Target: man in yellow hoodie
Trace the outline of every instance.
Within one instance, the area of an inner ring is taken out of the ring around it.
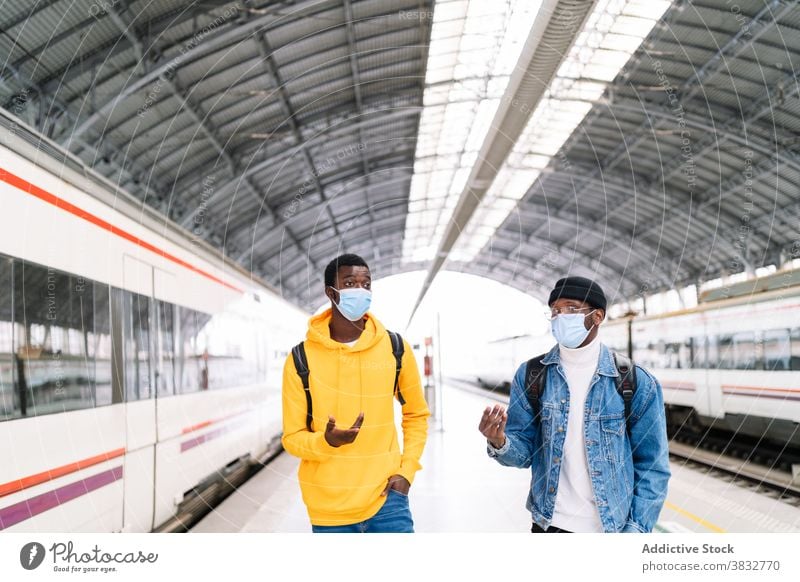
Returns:
[[[408,493],[416,472],[421,468],[420,459],[427,437],[429,411],[424,398],[415,357],[405,339],[397,388],[402,407],[403,450],[399,448],[394,416],[396,361],[390,336],[381,323],[368,311],[371,299],[371,276],[366,262],[358,255],[346,254],[335,258],[325,269],[325,293],[331,302],[331,308],[311,318],[303,346],[308,370],[309,401],[292,354],[287,357],[283,374],[283,446],[291,454],[301,459],[298,479],[314,532],[413,532],[413,522],[408,501]]]

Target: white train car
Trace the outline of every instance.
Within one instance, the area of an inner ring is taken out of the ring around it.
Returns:
[[[307,315],[247,272],[228,263],[217,252],[138,203],[30,129],[0,113],[0,443],[0,531],[149,532],[179,518],[204,487],[244,465],[260,462],[279,447],[281,368],[288,349],[303,336]]]
[[[631,326],[633,358],[650,369],[662,384],[672,424],[697,423],[794,447],[800,446],[800,270],[777,272],[768,276],[705,292],[696,308],[652,316],[634,317]],[[628,351],[628,320],[620,319],[605,323],[601,329],[603,341],[624,353]]]
[[[510,393],[510,383],[516,371],[521,364],[534,357],[546,352],[555,345],[555,341],[550,333],[540,335],[524,334],[506,338],[502,338],[488,342],[475,357],[476,369],[475,379],[482,387],[506,393]]]

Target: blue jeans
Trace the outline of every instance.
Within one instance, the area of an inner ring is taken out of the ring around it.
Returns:
[[[333,526],[324,526],[312,525],[312,533],[413,533],[413,521],[410,510],[408,496],[390,488],[386,500],[380,510],[372,517],[359,523]]]

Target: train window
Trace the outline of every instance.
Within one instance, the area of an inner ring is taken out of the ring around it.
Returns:
[[[207,357],[209,384],[209,389],[220,389],[246,385],[255,383],[258,377],[257,356],[258,345],[252,324],[242,317],[234,314],[222,313],[214,316],[206,326],[207,338]]]
[[[712,369],[720,366],[719,353],[719,338],[714,335],[706,336],[706,367]]]
[[[13,272],[14,266],[12,260],[0,256],[0,421],[13,419],[21,416],[20,400],[15,381],[16,369],[16,358],[14,346],[15,326],[14,319]]]
[[[94,330],[94,288],[91,282],[39,265],[18,261],[15,265],[15,321],[19,323],[16,345],[16,378],[22,416],[34,416],[95,406],[94,368],[89,348]]]
[[[655,357],[655,345],[643,341],[634,341],[634,358],[639,364],[648,368],[653,368],[657,367]]]
[[[179,308],[179,314],[180,324],[179,329],[178,356],[176,360],[176,377],[179,381],[179,391],[183,394],[209,389],[209,385],[206,343],[204,328],[210,316],[200,312],[185,308]]]
[[[172,304],[161,301],[156,301],[158,329],[157,329],[154,361],[155,371],[156,392],[158,396],[166,396],[175,394],[175,368],[174,364],[175,356],[175,308]]]
[[[679,353],[679,367],[685,369],[691,368],[693,363],[693,342],[692,338],[689,338],[680,344]]]
[[[755,333],[753,332],[741,332],[733,335],[733,352],[734,368],[742,370],[751,370],[756,369],[756,363],[757,359]]]
[[[125,292],[124,297],[125,337],[126,342],[125,353],[126,383],[126,400],[133,401],[147,399],[152,396],[149,355],[150,351],[150,298],[135,293]]]
[[[659,340],[654,344],[650,344],[651,353],[653,357],[655,362],[654,367],[659,368],[664,368],[668,367],[668,359],[666,356],[666,344],[663,340]]]
[[[719,369],[735,369],[735,364],[733,346],[733,340],[732,336],[726,335],[721,335],[718,339]]]
[[[693,351],[694,355],[692,365],[693,368],[705,368],[708,366],[707,353],[707,338],[702,336],[693,337]]]
[[[791,353],[790,329],[784,329],[782,330],[769,330],[764,332],[763,337],[763,353],[764,369],[772,371],[789,370]]]
[[[681,368],[680,353],[682,344],[679,342],[668,342],[664,344],[664,350],[663,354],[664,358],[664,367],[669,368]]]
[[[794,328],[791,333],[790,348],[790,354],[789,369],[794,370],[800,370],[800,328]]]
[[[111,354],[110,303],[109,286],[101,283],[84,281],[79,279],[76,283],[82,286],[93,286],[92,325],[91,331],[87,335],[87,346],[88,362],[93,368],[91,375],[96,406],[108,405],[112,404],[111,365]]]

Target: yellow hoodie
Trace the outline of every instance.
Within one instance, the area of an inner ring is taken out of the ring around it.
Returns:
[[[332,313],[330,309],[310,319],[305,346],[310,373],[309,382],[313,405],[312,433],[306,429],[307,405],[301,380],[297,373],[290,353],[285,363],[283,374],[283,446],[290,454],[301,458],[298,476],[303,498],[312,524],[321,526],[352,524],[367,520],[378,512],[387,497],[380,495],[391,475],[398,474],[413,482],[427,437],[429,410],[425,402],[415,358],[408,343],[404,341],[405,347],[399,381],[400,390],[406,402],[402,409],[403,453],[399,448],[394,419],[394,402],[393,391],[396,363],[392,350],[390,337],[381,323],[368,312],[364,331],[352,347],[331,339],[329,328]],[[363,410],[363,424],[354,443],[332,448],[323,437],[329,415],[335,417],[337,428],[349,428]]]

